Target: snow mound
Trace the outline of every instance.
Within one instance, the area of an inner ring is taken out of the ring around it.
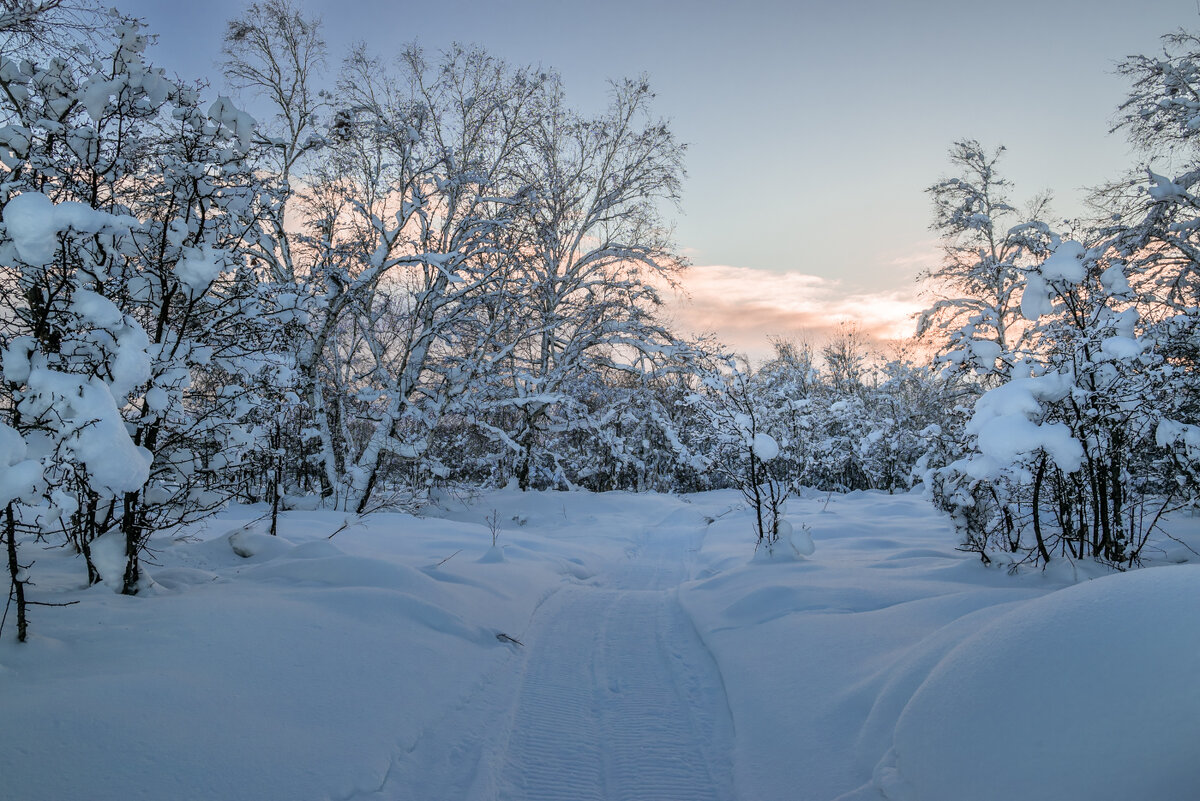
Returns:
[[[238,529],[228,535],[227,540],[231,548],[236,555],[244,559],[251,559],[257,556],[261,556],[267,559],[275,558],[290,551],[295,547],[293,543],[285,539],[249,529]]]
[[[499,546],[493,545],[478,560],[479,563],[501,563],[506,561],[502,550]]]
[[[1033,600],[993,621],[949,652],[912,696],[895,727],[893,750],[876,771],[876,783],[888,799],[932,801],[992,800],[1114,801],[1136,798],[1189,798],[1200,784],[1200,763],[1195,758],[1195,744],[1200,741],[1200,620],[1200,566],[1189,565],[1149,569],[1104,577]]]

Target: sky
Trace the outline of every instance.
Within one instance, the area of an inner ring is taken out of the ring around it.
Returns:
[[[1120,132],[1108,133],[1126,87],[1114,67],[1124,56],[1160,52],[1159,36],[1179,28],[1200,29],[1200,0],[820,0],[713,2],[709,0],[446,0],[418,3],[401,0],[299,0],[304,8],[322,19],[333,64],[357,40],[383,57],[414,40],[432,51],[456,42],[478,44],[511,62],[553,68],[562,74],[570,102],[585,110],[603,108],[608,80],[646,73],[657,94],[656,110],[688,146],[688,173],[680,208],[673,211],[677,245],[693,266],[683,283],[691,302],[672,302],[676,321],[683,330],[713,330],[733,347],[761,356],[771,335],[803,340],[818,347],[838,324],[849,320],[879,339],[904,336],[922,305],[915,276],[940,259],[926,187],[950,174],[946,151],[963,137],[1007,148],[1002,166],[1018,202],[1050,189],[1060,218],[1082,215],[1086,189],[1141,163]],[[246,7],[239,1],[117,0],[119,9],[144,18],[160,40],[153,59],[183,77],[206,77],[220,89],[219,50],[225,22]]]

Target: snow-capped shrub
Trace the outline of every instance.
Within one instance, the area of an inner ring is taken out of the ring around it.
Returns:
[[[1037,318],[1027,336],[1029,350],[1022,355],[1031,375],[1014,377],[978,398],[966,429],[968,453],[939,471],[934,484],[936,501],[950,512],[963,534],[965,547],[979,552],[986,561],[1002,551],[1018,561],[1046,562],[1055,557],[1096,558],[1117,565],[1136,564],[1163,511],[1182,501],[1181,486],[1164,482],[1162,470],[1179,454],[1172,428],[1161,429],[1176,402],[1177,373],[1159,351],[1161,327],[1146,324],[1130,299],[1126,282],[1114,280],[1119,240],[1112,239],[1090,248],[1071,242],[1062,243],[1043,267],[1029,273],[1023,307]]]
[[[209,391],[208,373],[243,374],[245,355],[264,348],[257,280],[238,252],[244,239],[259,236],[254,210],[262,190],[247,161],[246,115],[232,117],[228,105],[205,114],[197,90],[173,82],[144,59],[147,37],[137,22],[112,15],[99,35],[110,38],[112,50],[102,58],[70,43],[38,65],[0,55],[0,120],[22,135],[4,140],[5,173],[0,189],[0,280],[4,305],[0,320],[0,349],[5,354],[4,381],[13,403],[0,411],[28,443],[42,472],[43,498],[22,497],[21,523],[43,533],[64,532],[88,564],[90,580],[97,577],[89,552],[89,542],[108,532],[121,531],[126,562],[121,590],[136,593],[140,583],[139,558],[150,532],[208,514],[229,494],[223,478],[216,482],[207,460],[216,455],[235,464],[246,447],[247,400]]]

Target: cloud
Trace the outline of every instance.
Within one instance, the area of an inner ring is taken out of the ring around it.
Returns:
[[[771,353],[770,337],[781,337],[807,342],[818,347],[827,342],[842,324],[852,323],[877,343],[907,338],[913,334],[915,316],[923,307],[914,284],[911,290],[852,291],[838,281],[798,272],[776,272],[752,268],[721,265],[691,266],[683,277],[683,287],[688,297],[674,296],[667,303],[678,330],[691,333],[715,332],[722,342],[757,359]]]
[[[935,239],[927,239],[914,243],[910,252],[888,259],[886,263],[890,266],[916,271],[940,265],[945,257],[945,253],[941,240]]]

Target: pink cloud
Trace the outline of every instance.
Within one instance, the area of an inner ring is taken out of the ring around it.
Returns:
[[[715,332],[722,342],[757,359],[771,353],[770,337],[781,337],[807,342],[820,348],[842,324],[852,323],[879,344],[912,336],[915,316],[923,307],[915,285],[909,290],[849,291],[838,281],[796,272],[778,272],[744,267],[707,265],[689,267],[681,281],[687,297],[676,295],[668,299],[668,308],[678,330],[690,333]]]

